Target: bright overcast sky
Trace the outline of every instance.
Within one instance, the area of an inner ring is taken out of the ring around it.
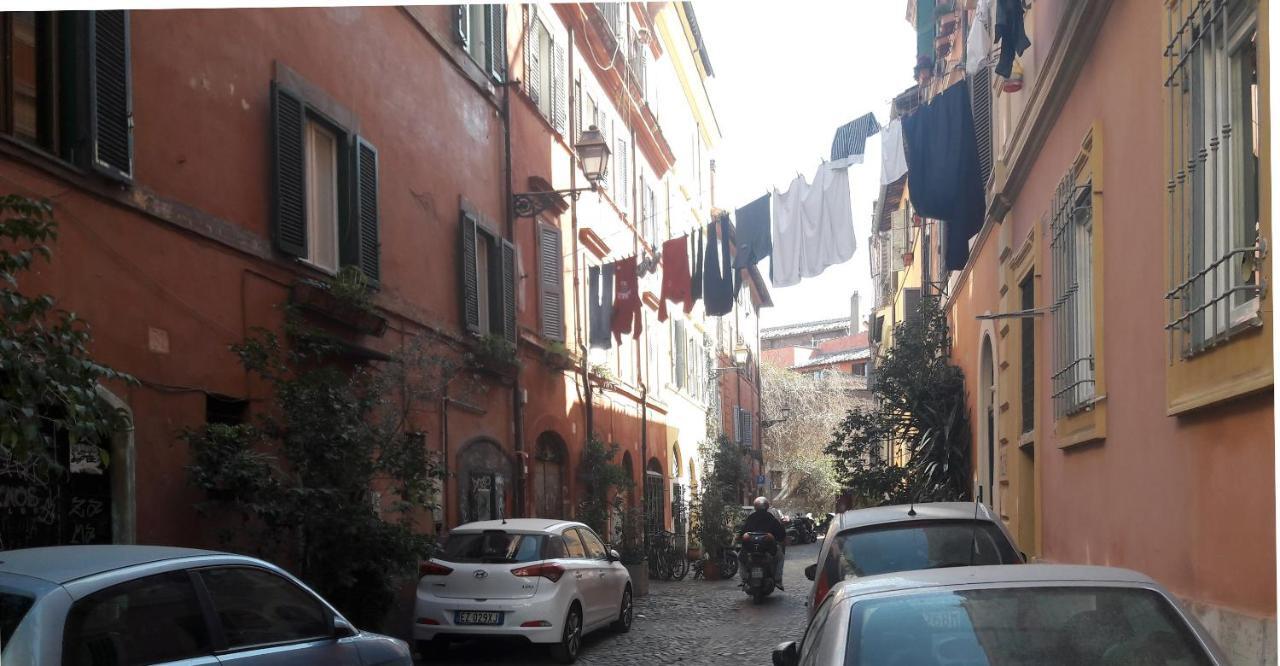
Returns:
[[[772,0],[768,2],[697,0],[694,6],[715,76],[708,85],[724,138],[717,152],[717,206],[729,210],[750,202],[774,187],[784,191],[799,172],[811,181],[822,158],[828,158],[836,128],[870,111],[882,123],[887,122],[890,99],[913,84],[915,34],[906,20],[906,0]],[[878,137],[868,141],[865,163],[849,168],[857,249],[853,259],[792,287],[772,290],[775,307],[762,312],[762,323],[767,326],[848,315],[850,294],[860,290],[862,318],[866,317],[873,301],[867,250],[872,208],[879,191],[880,155]],[[768,279],[768,260],[758,266]]]

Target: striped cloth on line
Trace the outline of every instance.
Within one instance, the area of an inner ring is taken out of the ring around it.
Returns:
[[[832,143],[830,160],[834,161],[852,158],[849,162],[855,164],[861,163],[867,138],[879,132],[881,128],[873,113],[868,113],[838,128]]]

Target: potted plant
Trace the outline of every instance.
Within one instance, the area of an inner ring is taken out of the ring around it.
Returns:
[[[517,362],[515,346],[504,337],[500,335],[489,334],[480,338],[471,357],[472,364],[480,369],[502,377],[514,376],[519,367]]]
[[[633,590],[633,596],[638,597],[647,595],[649,586],[649,580],[646,554],[643,547],[643,516],[641,510],[635,507],[621,511],[622,525],[622,547],[620,551],[621,561],[630,574]],[[618,504],[621,505],[621,497],[617,497]]]

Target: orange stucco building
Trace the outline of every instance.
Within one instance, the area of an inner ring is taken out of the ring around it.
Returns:
[[[964,268],[941,277],[953,337],[952,358],[965,372],[973,437],[974,489],[1007,521],[1023,549],[1040,561],[1121,566],[1149,574],[1183,598],[1238,663],[1276,663],[1276,591],[1272,300],[1270,255],[1261,250],[1271,239],[1267,1],[1224,3],[1230,9],[1209,16],[1203,3],[1124,0],[1046,0],[1034,3],[1025,20],[1032,45],[1018,60],[1020,90],[991,73],[971,79],[975,99],[989,99],[989,124],[992,160],[986,187],[987,215]],[[964,85],[964,31],[958,31],[938,56],[944,65],[920,75],[921,101],[951,85]],[[916,233],[917,255],[939,256],[937,233],[924,247]],[[976,2],[958,3],[962,26],[973,25]],[[1219,66],[1218,86],[1205,82]]]

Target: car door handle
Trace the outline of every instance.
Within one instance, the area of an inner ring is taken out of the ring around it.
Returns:
[[[578,571],[580,572],[575,572],[575,577],[579,579],[583,578],[582,577],[582,572]]]

